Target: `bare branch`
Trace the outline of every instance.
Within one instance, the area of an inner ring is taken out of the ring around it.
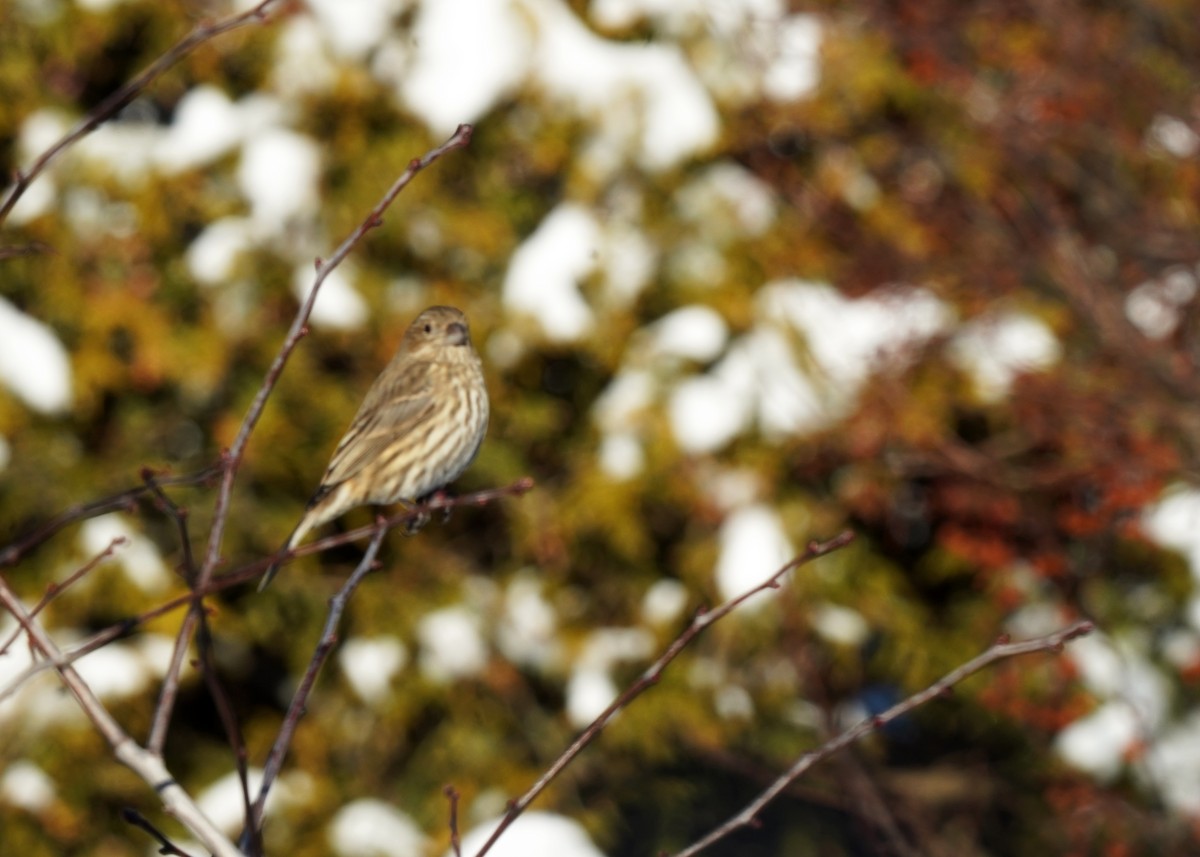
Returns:
[[[74,523],[111,512],[132,509],[139,498],[153,490],[150,484],[146,483],[88,503],[74,506],[64,511],[0,551],[0,568],[11,566],[24,557],[28,552],[44,543],[64,528]],[[219,463],[194,473],[176,477],[156,477],[153,483],[159,487],[202,484],[216,477],[222,471]]]
[[[252,807],[253,812],[242,840],[245,845],[247,835],[261,831],[263,813],[268,793],[279,771],[318,674],[337,641],[338,626],[350,596],[365,577],[375,566],[375,558],[388,530],[387,520],[381,518],[374,526],[374,534],[362,559],[347,581],[330,601],[330,607],[323,631],[305,674],[293,697],[279,734],[271,750],[263,771],[263,777],[258,796]]]
[[[801,756],[790,768],[742,810],[697,842],[678,853],[675,857],[692,857],[737,830],[754,825],[760,812],[786,788],[815,764],[905,714],[939,696],[946,694],[951,688],[970,676],[999,661],[1036,652],[1061,652],[1066,643],[1091,632],[1095,626],[1089,621],[1081,621],[1067,628],[1045,636],[1017,643],[1001,640],[977,657],[955,669],[930,686],[880,714],[865,720],[814,750]]]
[[[458,825],[458,810],[461,794],[451,785],[447,785],[443,791],[448,800],[449,810],[449,817],[448,822],[452,849],[455,857],[462,857],[461,846]]]
[[[117,547],[125,544],[127,540],[122,535],[112,539],[107,547],[60,583],[54,582],[48,585],[45,593],[39,601],[29,612],[31,618],[35,617],[55,598],[113,554]],[[11,645],[18,639],[22,629],[18,627],[0,647],[0,656],[6,654]]]
[[[158,853],[175,857],[193,857],[176,846],[156,827],[147,819],[133,808],[127,807],[121,811],[123,820],[132,825],[138,827],[146,832],[161,844]]]
[[[62,653],[46,632],[31,616],[4,579],[0,576],[0,602],[16,619],[28,636],[31,644],[47,658],[59,672],[62,680],[92,724],[112,748],[116,757],[145,781],[159,796],[165,810],[183,824],[217,857],[244,857],[241,853],[199,809],[191,798],[168,771],[161,757],[139,746],[121,727],[71,665],[63,661]]]
[[[155,708],[150,732],[147,741],[147,749],[155,754],[162,755],[180,683],[183,663],[187,655],[188,648],[200,616],[199,612],[194,607],[187,612],[178,630],[171,658],[160,689],[158,701]]]
[[[111,94],[91,111],[65,135],[39,156],[30,167],[17,173],[13,184],[0,204],[0,225],[4,222],[17,202],[32,183],[60,153],[112,118],[125,106],[145,90],[164,72],[179,62],[201,45],[221,35],[249,24],[265,20],[268,8],[280,0],[264,0],[248,11],[230,16],[220,21],[199,23],[182,39],[160,56],[144,71]]]
[[[705,629],[731,612],[756,594],[778,588],[782,577],[793,569],[845,546],[853,540],[854,532],[846,530],[831,540],[822,543],[810,542],[805,552],[789,561],[759,585],[723,603],[713,610],[698,612],[689,625],[658,659],[601,714],[591,723],[542,775],[528,791],[512,803],[497,827],[474,857],[484,857],[503,833],[537,797],[600,733],[618,713],[649,688],[657,683],[667,666]]]
[[[4,261],[8,259],[13,258],[44,253],[54,253],[53,247],[43,242],[37,241],[32,241],[22,245],[0,245],[0,261]]]
[[[101,630],[64,651],[61,656],[62,664],[70,664],[150,621],[192,604],[195,599],[242,584],[262,574],[264,570],[277,557],[267,557],[214,577],[206,587],[180,595],[144,612]],[[448,496],[437,497],[386,520],[385,526],[390,529],[432,511],[461,507],[484,505],[502,497],[518,497],[532,489],[534,483],[530,477],[524,477],[509,485],[452,497]],[[292,558],[313,554],[370,537],[376,532],[377,524],[372,524],[307,544],[279,557]],[[0,689],[0,702],[6,700],[28,681],[52,666],[44,661],[29,666]]]
[[[531,477],[523,477],[510,485],[454,496],[442,492],[422,503],[415,504],[401,513],[385,519],[384,525],[388,530],[421,518],[434,511],[448,511],[455,508],[469,506],[482,506],[504,497],[519,497],[533,488],[534,482]],[[322,539],[288,550],[281,550],[266,561],[251,566],[259,573],[268,565],[282,565],[295,558],[324,551],[372,534],[377,526],[372,524],[335,536]],[[239,582],[244,578],[239,570]]]
[[[207,615],[193,607],[189,614],[199,616],[200,624],[196,641],[200,652],[200,668],[210,695],[216,708],[228,741],[233,752],[241,790],[244,818],[250,818],[252,809],[248,767],[247,768],[248,750],[229,695],[220,681],[213,653],[212,637]],[[256,830],[255,840],[247,850],[252,855],[262,854],[261,842]]]

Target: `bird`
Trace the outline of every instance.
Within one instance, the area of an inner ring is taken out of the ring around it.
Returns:
[[[457,479],[474,459],[485,437],[489,420],[489,400],[481,361],[472,344],[467,317],[458,309],[447,306],[432,306],[422,311],[408,327],[392,359],[371,386],[350,425],[339,442],[318,487],[280,553],[293,549],[309,531],[360,505],[414,504]],[[280,568],[277,559],[267,570],[258,586],[261,593]]]

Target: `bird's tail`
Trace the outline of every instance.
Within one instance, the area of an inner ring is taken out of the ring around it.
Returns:
[[[288,538],[276,553],[276,558],[267,569],[259,583],[257,592],[262,592],[269,584],[278,572],[284,559],[282,555],[290,551],[294,548],[313,525],[310,514],[306,513],[301,519]]]

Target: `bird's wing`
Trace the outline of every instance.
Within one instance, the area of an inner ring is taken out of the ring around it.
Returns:
[[[422,361],[408,363],[398,375],[385,370],[369,390],[352,423],[336,449],[322,482],[322,487],[337,485],[352,477],[381,456],[389,443],[406,434],[423,421],[425,414],[433,408],[434,402],[431,363]]]

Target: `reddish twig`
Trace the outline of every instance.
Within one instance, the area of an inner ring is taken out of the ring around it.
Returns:
[[[38,602],[29,612],[31,618],[35,617],[55,598],[113,554],[118,546],[124,545],[127,541],[125,537],[120,536],[113,539],[107,547],[60,583],[54,582],[48,585],[46,591]],[[18,639],[22,629],[18,626],[0,647],[0,656],[6,654],[11,645]]]
[[[143,484],[112,495],[67,509],[0,551],[0,569],[13,565],[34,548],[44,543],[60,531],[71,524],[114,511],[127,510],[133,507],[138,499],[153,490],[150,484]],[[159,487],[201,484],[219,475],[222,467],[219,463],[194,473],[181,476],[156,478],[153,483]]]
[[[434,511],[446,511],[463,506],[482,506],[502,497],[520,496],[532,489],[534,482],[531,477],[523,477],[510,485],[456,496],[441,493],[420,504],[415,504],[399,514],[384,519],[386,528],[391,529],[421,518]],[[376,525],[372,524],[290,549],[281,550],[270,558],[268,562],[257,563],[253,568],[260,572],[269,565],[283,565],[295,558],[324,551],[336,546],[357,540],[374,532]]]
[[[147,742],[147,749],[154,754],[162,755],[181,679],[182,668],[192,636],[198,624],[204,620],[202,601],[194,599],[178,630],[171,659],[164,677],[152,720],[151,730]],[[181,564],[183,580],[192,586],[196,578],[196,570],[190,537],[187,527],[187,512],[168,497],[148,469],[143,471],[143,479],[155,498],[156,506],[175,522],[180,538],[183,560]]]
[[[678,853],[674,857],[692,857],[737,830],[754,825],[760,812],[785,789],[815,764],[918,707],[944,694],[965,679],[998,661],[1027,654],[1049,651],[1060,652],[1066,643],[1091,632],[1095,626],[1089,621],[1081,621],[1067,628],[1045,636],[1017,643],[1000,641],[972,660],[955,669],[930,686],[878,715],[867,719],[798,759],[791,767],[742,810],[696,842]]]
[[[181,564],[183,580],[190,582],[194,579],[196,570],[191,540],[187,526],[188,510],[178,505],[167,496],[151,468],[144,468],[141,475],[144,482],[154,498],[156,507],[174,521],[178,532],[183,558]]]
[[[448,785],[442,790],[448,801],[449,816],[448,821],[452,850],[456,857],[462,857],[461,846],[458,825],[458,808],[461,795],[452,785]]]
[[[200,669],[233,753],[241,791],[244,818],[250,818],[252,810],[248,766],[248,752],[230,696],[220,681],[213,653],[212,637],[207,614],[193,609],[188,615],[199,615],[200,626],[197,635]],[[255,835],[247,850],[250,855],[262,855],[261,837]]]
[[[361,561],[345,583],[330,601],[329,611],[322,633],[304,676],[293,697],[279,733],[264,766],[262,782],[242,839],[244,847],[248,837],[261,832],[264,807],[270,789],[281,768],[293,736],[319,672],[338,639],[338,626],[350,596],[365,577],[375,566],[375,559],[388,529],[386,520],[380,519],[374,526],[374,534]]]
[[[44,242],[32,241],[22,245],[4,245],[0,246],[0,261],[4,261],[9,259],[14,258],[42,253],[54,253],[53,248]]]
[[[112,118],[164,72],[179,62],[205,42],[250,23],[264,20],[269,7],[279,0],[264,0],[248,11],[233,15],[219,21],[199,23],[183,38],[159,57],[146,69],[102,101],[66,134],[38,157],[27,169],[17,172],[13,183],[0,206],[0,225],[4,222],[17,202],[32,183],[60,153]]]
[[[62,653],[62,663],[70,664],[155,619],[191,604],[197,596],[204,596],[240,585],[262,574],[264,570],[277,557],[266,557],[213,578],[206,587],[173,598],[135,616],[101,630],[74,645]],[[385,527],[392,528],[434,510],[485,504],[506,496],[521,496],[532,488],[533,480],[527,476],[507,486],[451,497],[439,497],[386,520]],[[372,524],[307,544],[281,556],[290,558],[322,552],[331,548],[358,541],[374,534],[377,524]],[[43,661],[31,665],[10,680],[0,691],[0,702],[4,701],[29,680],[51,666]]]
[[[528,791],[512,803],[497,827],[474,857],[483,857],[514,821],[585,747],[591,743],[617,714],[645,691],[658,682],[666,667],[705,629],[731,612],[756,594],[778,588],[782,577],[793,569],[845,546],[853,540],[854,532],[844,531],[836,537],[823,543],[811,542],[804,553],[792,559],[759,585],[721,604],[715,609],[698,612],[689,625],[651,666],[591,723],[542,775]]]

